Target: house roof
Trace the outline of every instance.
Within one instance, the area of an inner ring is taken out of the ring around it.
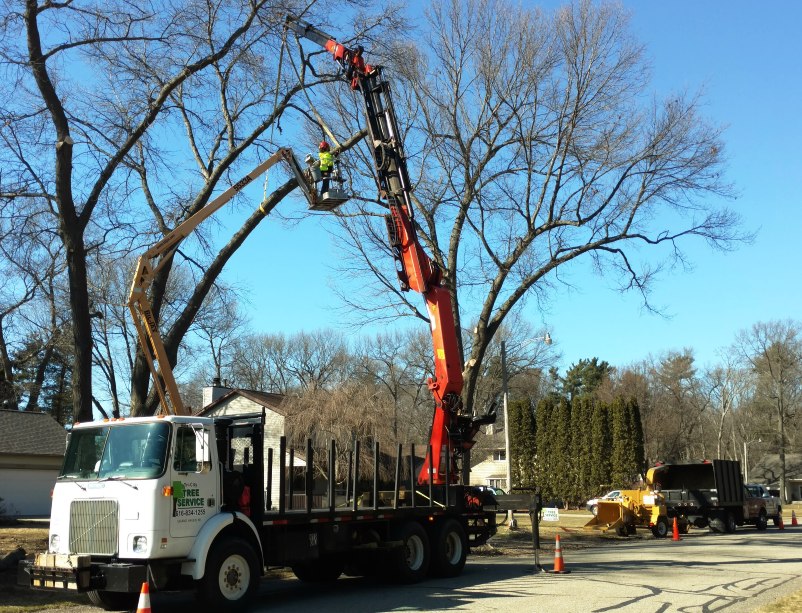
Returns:
[[[32,412],[12,410],[0,410],[0,454],[24,454],[28,455],[63,456],[66,448],[66,430],[50,414],[39,412]]]
[[[762,457],[754,467],[750,467],[748,472],[750,481],[774,485],[779,483],[781,472],[781,466],[778,454],[767,454]],[[794,453],[789,453],[785,454],[786,475],[788,479],[802,479],[802,454]]]
[[[285,417],[287,416],[287,412],[282,406],[285,396],[281,394],[270,393],[253,390],[241,389],[237,388],[231,390],[210,404],[202,408],[196,415],[202,416],[216,408],[228,402],[235,396],[241,396],[250,400],[253,402]]]

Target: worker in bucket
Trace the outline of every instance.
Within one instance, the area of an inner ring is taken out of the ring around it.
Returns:
[[[319,146],[319,151],[318,155],[319,159],[319,169],[322,177],[321,182],[321,189],[320,194],[323,195],[329,191],[330,175],[331,177],[335,162],[335,156],[330,150],[329,144],[324,139]]]

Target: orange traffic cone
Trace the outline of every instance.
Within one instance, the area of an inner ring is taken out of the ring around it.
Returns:
[[[779,515],[778,513],[778,529],[780,530],[784,530],[784,524],[781,512]]]
[[[141,590],[137,608],[135,613],[151,613],[151,606],[149,594],[149,586],[148,582],[143,582]]]
[[[572,572],[565,569],[561,546],[560,537],[558,533],[556,536],[555,551],[554,568],[551,572],[555,574],[566,574]]]
[[[791,526],[794,527],[798,526],[798,523],[796,515],[794,510],[792,510],[791,522]]]
[[[678,521],[677,517],[674,517],[673,526],[673,535],[672,540],[675,541],[679,541],[681,540],[679,532]]]

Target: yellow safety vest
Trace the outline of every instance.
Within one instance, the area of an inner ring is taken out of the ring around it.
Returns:
[[[334,157],[332,153],[328,151],[319,152],[319,167],[321,172],[328,172],[332,170],[334,159]]]

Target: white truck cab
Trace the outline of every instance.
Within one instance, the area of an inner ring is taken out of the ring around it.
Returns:
[[[244,484],[241,473],[229,469],[238,452],[232,450],[231,421],[187,416],[162,416],[118,419],[76,424],[70,432],[65,459],[53,492],[48,552],[39,555],[28,571],[32,587],[88,590],[92,602],[110,608],[134,604],[142,583],[149,580],[164,587],[203,579],[208,555],[221,531],[236,523],[238,533],[248,541],[252,560],[261,561],[259,534],[250,517],[250,501],[241,501]],[[245,424],[253,438],[262,436],[260,419]],[[247,445],[239,445],[240,463],[256,458]],[[261,474],[255,474],[253,488],[260,491]]]

